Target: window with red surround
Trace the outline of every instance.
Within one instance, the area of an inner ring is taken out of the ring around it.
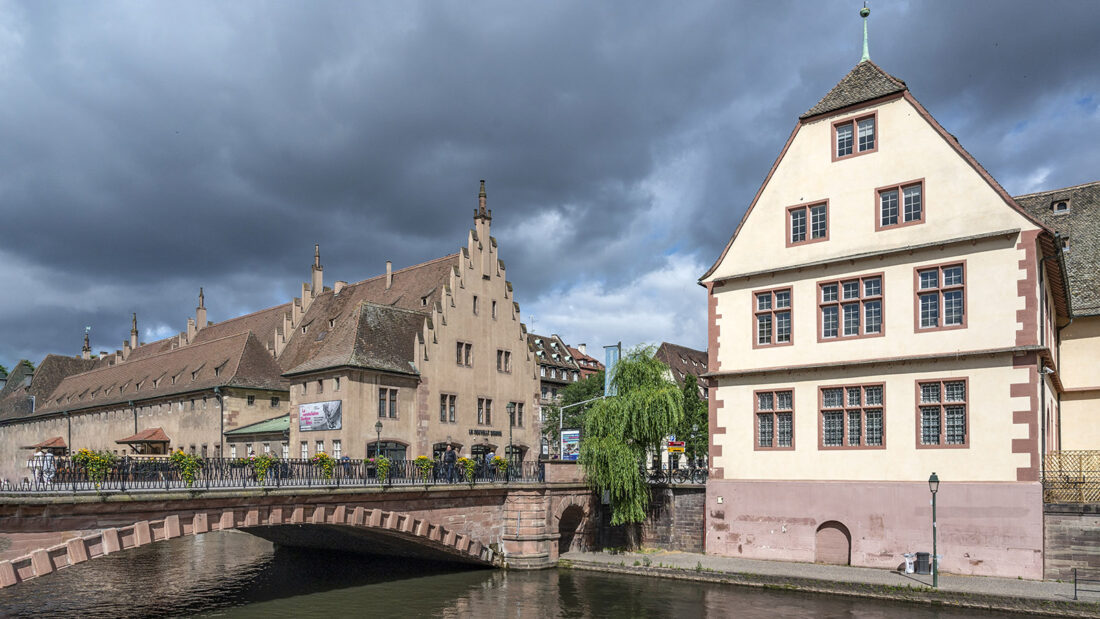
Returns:
[[[875,192],[876,200],[876,230],[919,224],[925,222],[925,212],[923,178],[905,183],[878,188]]]
[[[943,447],[950,448],[968,447],[968,380],[964,378],[950,378],[937,380],[916,380],[916,447],[921,448]]]
[[[878,146],[877,125],[877,112],[866,115],[834,122],[832,126],[832,160],[835,161],[877,151]]]
[[[828,200],[820,203],[807,205],[787,207],[787,230],[786,247],[797,245],[818,242],[828,240],[829,236],[828,227]]]
[[[830,280],[818,283],[818,342],[867,337],[874,337],[884,335],[884,273],[876,273],[846,279]]]
[[[850,448],[885,448],[884,417],[884,383],[865,385],[850,385],[821,387],[819,391],[819,449]]]
[[[787,345],[792,343],[792,297],[791,288],[778,289],[762,291],[755,291],[752,298],[754,322],[753,327],[753,348],[768,346]]]
[[[918,267],[914,268],[915,304],[915,331],[924,331],[963,328],[967,326],[966,315],[965,283],[966,273],[965,262]]]
[[[793,425],[793,390],[760,391],[754,391],[754,444],[756,450],[765,449],[785,449],[789,450],[794,448]]]

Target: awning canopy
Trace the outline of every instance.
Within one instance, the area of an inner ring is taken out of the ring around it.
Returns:
[[[134,435],[116,441],[117,444],[133,444],[156,443],[169,443],[170,440],[161,427],[156,427],[143,430]]]
[[[58,436],[40,442],[34,445],[24,447],[24,449],[67,449],[67,445],[62,437]]]
[[[290,426],[289,418],[289,414],[251,424],[224,432],[225,436],[230,438],[266,434],[277,434],[281,436],[284,432],[288,431]]]

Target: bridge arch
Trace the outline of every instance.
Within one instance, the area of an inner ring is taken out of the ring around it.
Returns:
[[[592,534],[595,528],[593,503],[591,495],[574,495],[561,496],[557,502],[551,520],[550,530],[558,536],[557,543],[552,545],[552,560],[556,561],[560,554],[575,549],[586,549],[591,543]]]
[[[127,526],[107,528],[93,534],[70,539],[63,543],[36,550],[21,558],[0,562],[0,588],[7,587],[109,554],[183,536],[235,529],[284,544],[311,547],[334,547],[330,544],[323,546],[312,532],[324,530],[337,533],[339,548],[352,549],[373,543],[383,545],[387,552],[407,556],[429,557],[472,565],[489,566],[500,564],[500,558],[489,544],[458,531],[407,513],[343,504],[318,504],[258,509],[227,509],[213,515],[206,511],[174,513],[157,520],[143,520]]]

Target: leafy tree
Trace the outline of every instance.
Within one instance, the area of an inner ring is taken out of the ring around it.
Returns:
[[[683,422],[683,394],[678,385],[667,377],[667,366],[654,358],[654,347],[640,347],[630,351],[616,366],[612,380],[618,395],[593,403],[584,418],[580,457],[588,484],[599,492],[606,491],[610,498],[612,525],[643,522],[651,495],[641,469],[648,451],[659,449],[660,444]]]
[[[561,400],[561,405],[551,405],[544,407],[543,435],[551,445],[560,445],[559,424],[559,418],[562,414],[562,408],[574,404],[597,398],[603,395],[604,387],[604,372],[600,371],[582,380],[568,385],[560,392]],[[561,427],[566,428],[583,428],[583,419],[585,411],[591,405],[582,405],[565,409]]]
[[[708,405],[699,395],[698,379],[692,374],[686,374],[683,391],[684,409],[683,420],[676,432],[677,439],[685,442],[685,451],[687,456],[692,459],[707,454],[709,440],[708,421]]]
[[[8,373],[7,369],[6,368],[3,364],[0,364],[0,375],[7,375]]]
[[[25,359],[20,362],[23,366],[24,366],[28,368],[31,372],[35,371],[35,367],[33,363],[30,361]]]

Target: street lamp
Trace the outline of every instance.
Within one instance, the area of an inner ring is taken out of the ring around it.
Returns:
[[[380,448],[380,434],[383,428],[382,422],[380,420],[375,423],[375,429],[377,434],[376,447],[376,460],[381,457]]]
[[[510,475],[511,461],[514,454],[512,430],[515,424],[516,404],[515,402],[509,402],[507,407],[509,414],[509,440],[508,449],[506,453],[506,482],[510,481]]]
[[[940,480],[934,471],[928,479],[929,488],[932,495],[932,531],[933,535],[932,562],[933,588],[938,588],[938,570],[937,547],[936,499],[936,495],[939,487]]]

